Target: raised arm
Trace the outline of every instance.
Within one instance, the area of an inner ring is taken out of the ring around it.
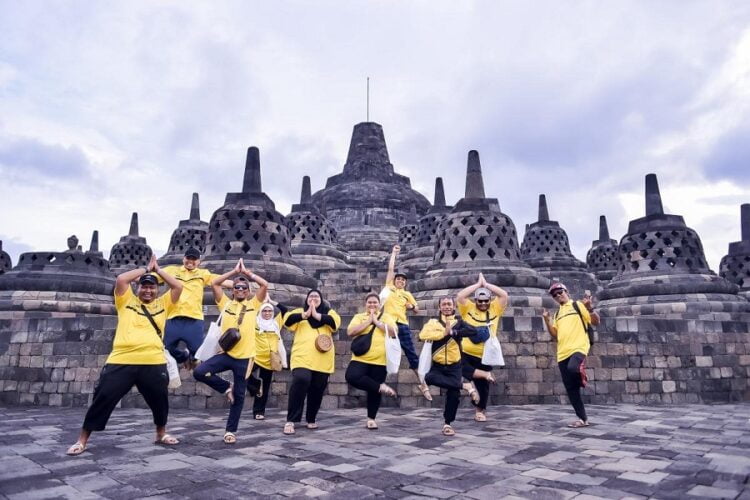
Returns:
[[[591,325],[596,326],[600,325],[600,318],[599,313],[595,312],[594,305],[594,300],[590,293],[588,290],[584,297],[581,301],[586,308],[588,312],[590,317],[590,321]]]
[[[392,283],[395,277],[395,264],[397,256],[400,251],[400,245],[394,245],[390,256],[389,261],[386,279],[386,284]]]
[[[457,302],[462,305],[468,303],[468,297],[472,295],[477,289],[481,287],[481,277],[477,282],[465,288],[458,292],[457,297]]]
[[[509,294],[505,290],[500,287],[488,282],[485,278],[481,272],[480,274],[480,281],[482,286],[488,289],[495,295],[501,306],[503,309],[507,306]]]
[[[116,279],[115,289],[115,293],[117,296],[121,296],[125,293],[131,282],[141,277],[142,275],[147,273],[147,268],[141,267],[124,272],[118,275]]]
[[[265,299],[267,294],[268,283],[265,279],[249,270],[244,266],[244,262],[240,259],[241,270],[242,274],[246,276],[250,280],[256,283],[259,287],[256,292],[255,296],[258,301],[262,303]]]
[[[543,309],[543,314],[542,314],[545,325],[548,332],[553,338],[557,338],[557,328],[553,325],[551,320],[549,311],[547,309]]]
[[[231,277],[241,272],[241,267],[242,259],[239,259],[235,267],[231,270],[213,279],[211,283],[212,290],[214,297],[215,302],[218,304],[224,295],[223,288],[224,283]]]
[[[179,301],[183,288],[183,284],[170,274],[161,269],[155,255],[152,254],[151,260],[147,269],[150,271],[155,272],[170,288],[171,300],[173,304]]]

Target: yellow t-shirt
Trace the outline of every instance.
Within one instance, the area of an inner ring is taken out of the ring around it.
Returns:
[[[222,316],[221,327],[223,332],[230,328],[236,328],[244,305],[245,311],[242,323],[239,328],[240,332],[240,339],[235,346],[226,353],[233,358],[238,359],[248,359],[256,356],[256,344],[255,333],[256,315],[261,303],[256,297],[240,302],[238,302],[223,295],[217,304],[220,311],[224,311]]]
[[[195,269],[191,271],[187,270],[183,265],[172,265],[164,268],[163,270],[182,283],[183,289],[180,300],[175,309],[169,314],[168,320],[179,316],[203,320],[203,297],[204,287],[210,285],[213,279],[218,276],[205,269]]]
[[[453,338],[448,338],[445,344],[434,350],[432,358],[434,362],[443,365],[450,365],[461,361],[461,350],[457,341]],[[438,342],[445,339],[445,326],[437,319],[431,319],[425,325],[419,333],[420,340],[427,341]],[[446,317],[441,315],[443,322],[452,326],[455,321],[455,316],[450,316]],[[426,344],[422,348],[432,348]]]
[[[500,303],[497,298],[492,298],[489,309],[485,312],[479,311],[475,303],[469,300],[464,304],[458,303],[458,309],[462,319],[472,326],[489,326],[490,336],[497,336],[498,327],[500,319],[505,309]],[[484,342],[476,344],[467,338],[462,339],[462,351],[473,356],[481,358],[483,354],[484,346]]]
[[[274,331],[268,332],[260,330],[257,323],[257,317],[256,315],[255,337],[256,349],[255,364],[256,364],[268,370],[271,370],[271,352],[278,352],[278,347],[279,335]],[[279,332],[281,331],[282,321],[281,315],[277,314],[274,320],[279,327]]]
[[[569,301],[561,305],[558,311],[554,316],[552,324],[557,328],[557,362],[561,361],[578,352],[588,355],[590,345],[588,335],[578,314],[573,307],[573,300]],[[578,301],[579,309],[583,318],[587,325],[591,323],[591,318],[588,311],[582,302]]]
[[[303,368],[324,373],[333,373],[335,364],[335,346],[327,352],[321,353],[315,348],[315,339],[318,334],[331,335],[337,330],[341,322],[340,316],[331,308],[327,314],[333,318],[336,328],[325,325],[319,328],[313,328],[306,319],[286,328],[295,334],[291,354],[290,369]],[[304,312],[301,307],[288,312],[284,317],[284,323],[290,314],[300,314]]]
[[[177,305],[171,301],[171,289],[148,304],[144,304],[133,292],[129,285],[124,294],[120,296],[115,293],[114,299],[118,317],[118,321],[113,343],[113,348],[105,364],[157,365],[166,363],[164,352],[163,336],[165,324],[168,315]],[[145,306],[162,332],[160,336],[142,310],[141,305]]]
[[[372,342],[369,351],[363,355],[359,356],[352,354],[352,361],[357,361],[368,364],[386,366],[385,337],[385,332],[379,328],[374,328],[372,336]],[[354,315],[348,327],[349,328],[369,321],[369,314],[365,312]],[[379,321],[385,323],[392,332],[397,333],[397,328],[395,322],[391,316],[383,313]],[[366,334],[373,325],[369,325],[360,335]]]
[[[383,311],[394,319],[397,323],[408,324],[408,321],[406,315],[406,305],[409,304],[416,306],[417,304],[416,300],[410,292],[404,289],[400,289],[396,288],[392,281],[386,282],[386,287],[390,289],[390,293],[383,307]]]

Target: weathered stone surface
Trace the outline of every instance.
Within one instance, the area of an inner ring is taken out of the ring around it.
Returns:
[[[612,279],[619,272],[620,264],[617,241],[610,238],[605,215],[600,215],[599,238],[593,241],[591,247],[587,253],[587,263],[589,271],[593,273],[600,282],[605,283]]]
[[[139,236],[138,221],[138,214],[134,212],[131,217],[130,229],[128,235],[122,236],[119,241],[112,248],[110,252],[109,262],[110,270],[116,275],[128,270],[138,267],[146,266],[151,258],[152,252],[144,237]]]
[[[729,244],[728,254],[722,258],[720,265],[720,276],[739,286],[742,292],[746,297],[750,298],[750,294],[746,293],[750,290],[750,204],[743,204],[741,207],[741,240]]]
[[[198,193],[193,193],[192,198],[190,214],[188,220],[181,220],[171,236],[168,251],[159,260],[161,265],[180,264],[182,263],[185,251],[189,248],[196,248],[203,255],[205,252],[205,245],[208,229],[208,223],[201,220],[200,215],[199,197]]]

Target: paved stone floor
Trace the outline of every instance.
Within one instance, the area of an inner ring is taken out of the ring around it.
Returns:
[[[277,410],[269,411],[267,421],[255,422],[245,415],[236,446],[221,443],[225,412],[179,410],[171,413],[169,431],[183,440],[176,448],[153,445],[148,410],[117,409],[106,432],[94,433],[88,450],[78,457],[65,457],[65,449],[75,441],[84,409],[0,408],[0,495],[12,499],[61,498],[193,498],[318,497],[356,499],[368,497],[497,499],[502,498],[750,498],[750,404],[645,407],[629,405],[589,406],[593,426],[583,429],[567,429],[572,413],[566,406],[492,406],[488,423],[474,423],[468,409],[461,409],[454,438],[440,436],[441,421],[439,409],[399,410],[386,407],[381,414],[379,431],[364,430],[363,409],[322,411],[318,430],[299,429],[294,437],[282,435],[283,413]]]

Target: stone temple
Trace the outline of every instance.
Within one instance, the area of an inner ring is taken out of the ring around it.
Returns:
[[[382,126],[371,122],[355,125],[342,172],[327,179],[324,189],[312,193],[310,176],[302,179],[300,199],[286,215],[277,210],[271,194],[262,190],[260,152],[255,146],[248,148],[239,190],[227,194],[223,206],[215,208],[208,222],[201,220],[197,192],[193,197],[189,217],[178,222],[160,264],[179,263],[187,245],[202,249],[206,268],[224,273],[240,258],[271,282],[270,293],[276,301],[298,306],[309,288],[318,288],[344,318],[336,339],[337,364],[323,401],[323,409],[361,405],[364,394],[347,386],[343,375],[351,353],[345,331],[349,319],[362,308],[365,293],[383,288],[389,251],[397,242],[403,247],[398,266],[405,271],[422,312],[409,318],[415,335],[427,319],[437,313],[438,299],[474,282],[480,272],[511,294],[499,331],[507,366],[496,371],[498,383],[492,387],[490,404],[558,403],[567,401],[555,361],[556,347],[543,327],[542,310],[556,307],[546,292],[552,280],[564,280],[576,297],[588,289],[596,295],[602,319],[588,363],[590,380],[584,399],[598,403],[666,403],[750,401],[750,205],[741,206],[742,240],[730,244],[718,275],[708,268],[699,236],[680,215],[664,213],[657,178],[652,173],[645,178],[645,216],[632,221],[620,241],[611,238],[603,215],[585,262],[572,254],[566,231],[550,217],[545,194],[538,199],[538,221],[519,221],[526,230],[522,237],[498,200],[485,191],[479,152],[468,151],[463,198],[446,204],[442,178],[436,178],[433,203],[412,188],[409,177],[399,174],[389,156]],[[0,246],[0,404],[87,406],[100,370],[111,347],[116,321],[112,295],[115,273],[145,264],[153,253],[144,236],[139,235],[137,214],[133,214],[129,233],[113,245],[108,262],[99,251],[96,231],[89,251],[82,251],[75,236],[69,238],[67,250],[24,252],[14,267]],[[183,372],[183,385],[172,392],[170,405],[186,408],[223,407],[227,402]],[[404,359],[400,373],[389,377],[401,397],[387,403],[404,407],[443,405],[438,392],[431,404],[422,398]],[[276,373],[269,405],[286,406],[289,372]],[[142,398],[134,392],[123,400],[123,406],[142,406]],[[210,320],[218,314],[207,292],[203,304]],[[289,188],[297,189],[300,181],[289,180]],[[284,332],[288,350],[293,337]]]

